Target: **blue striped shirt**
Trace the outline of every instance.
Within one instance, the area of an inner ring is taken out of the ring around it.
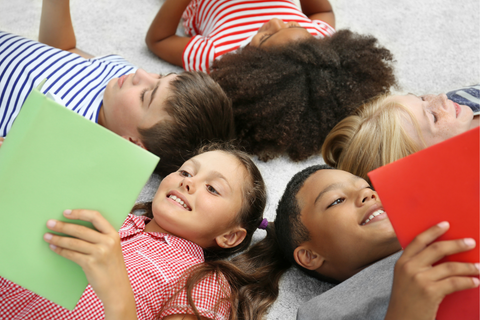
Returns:
[[[40,92],[53,94],[59,102],[75,112],[94,122],[98,122],[98,115],[103,99],[104,92],[107,84],[111,79],[135,72],[137,68],[121,57],[116,55],[110,55],[98,58],[86,59],[74,53],[51,47],[36,41],[0,31],[0,137],[6,136],[19,112],[28,94],[44,79],[48,79],[42,87]]]

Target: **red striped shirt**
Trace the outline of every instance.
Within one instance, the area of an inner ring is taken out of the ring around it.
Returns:
[[[211,63],[225,53],[236,50],[248,44],[261,26],[273,18],[278,18],[286,22],[295,21],[315,37],[320,38],[331,35],[335,32],[333,28],[325,22],[318,20],[309,20],[291,0],[210,0],[192,0],[183,14],[183,23],[186,34],[193,37],[183,51],[183,61],[184,69],[188,71],[198,71],[209,72]]]
[[[135,298],[138,319],[155,319],[162,308],[175,291],[180,277],[188,268],[204,261],[203,251],[201,247],[187,240],[166,234],[153,232],[149,233],[143,231],[148,218],[129,215],[119,231],[124,259]],[[104,319],[103,305],[89,284],[73,311],[65,309],[5,279],[0,277],[0,319],[12,319],[87,320]],[[219,287],[217,280],[213,275],[201,282],[194,288],[193,295],[196,306],[202,317],[225,320],[229,318],[230,304],[220,300],[225,298],[224,292],[229,292],[229,288]],[[184,291],[172,300],[161,314],[159,319],[175,314],[193,314],[186,297]]]

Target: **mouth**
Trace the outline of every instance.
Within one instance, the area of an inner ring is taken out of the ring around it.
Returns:
[[[185,200],[187,199],[182,198],[180,194],[174,192],[170,192],[172,193],[167,194],[167,198],[173,201],[181,207],[185,209],[185,210],[192,211],[191,207],[189,205],[188,201]]]
[[[461,108],[457,103],[453,102],[453,104],[455,109],[456,115],[456,117],[457,119],[461,111]]]
[[[363,226],[371,222],[372,221],[377,220],[377,216],[378,217],[385,214],[385,212],[383,209],[379,209],[377,210],[376,210],[370,214],[367,215],[361,223],[360,225]]]
[[[122,76],[118,78],[118,83],[117,81],[119,88],[122,88],[122,86],[125,80],[128,76],[129,75],[122,75]]]

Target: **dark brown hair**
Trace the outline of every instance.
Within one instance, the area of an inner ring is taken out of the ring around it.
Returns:
[[[336,123],[348,115],[353,109],[372,97],[388,92],[395,82],[392,64],[393,57],[389,50],[379,45],[375,37],[362,35],[343,29],[330,37],[322,39],[309,39],[270,49],[261,49],[248,46],[237,53],[229,53],[213,63],[210,75],[217,81],[232,101],[237,137],[247,152],[258,155],[263,161],[286,153],[293,161],[300,161],[320,152],[320,148],[326,136]]]
[[[160,157],[160,161],[154,172],[164,176],[178,169],[181,164],[193,156],[201,145],[211,141],[228,141],[234,137],[234,128],[233,115],[230,101],[220,86],[207,75],[201,72],[183,72],[170,82],[171,93],[166,102],[166,110],[173,120],[161,121],[148,129],[138,128],[146,149]]]
[[[220,289],[226,291],[227,300],[232,307],[231,319],[237,319],[237,310],[245,303],[239,298],[243,296],[239,293],[244,285],[253,279],[246,273],[230,262],[222,260],[234,254],[247,249],[251,242],[253,234],[260,224],[263,218],[263,213],[266,202],[266,194],[265,185],[260,172],[254,163],[247,154],[239,150],[231,143],[211,143],[199,149],[196,154],[212,151],[222,151],[232,155],[241,163],[247,173],[244,181],[242,206],[237,216],[237,220],[232,223],[238,225],[246,230],[247,234],[244,240],[236,247],[227,249],[217,248],[212,248],[204,249],[205,257],[205,262],[188,269],[179,283],[178,289],[175,295],[169,299],[160,313],[162,313],[166,308],[175,307],[172,303],[176,295],[180,294],[185,289],[188,301],[198,319],[200,319],[200,315],[196,307],[192,296],[192,292],[196,284],[206,277],[214,274]],[[145,215],[151,218],[153,216],[151,210],[151,203],[136,205],[133,210],[143,209],[147,211]],[[225,289],[229,284],[231,289]],[[218,304],[226,302],[221,300]]]

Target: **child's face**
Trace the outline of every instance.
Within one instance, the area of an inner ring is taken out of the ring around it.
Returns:
[[[298,23],[293,21],[286,23],[279,19],[273,18],[267,22],[259,29],[257,34],[253,37],[250,43],[250,46],[264,48],[283,45],[290,42],[302,39],[313,37],[305,28],[301,27]]]
[[[301,211],[301,220],[309,231],[311,239],[303,245],[325,259],[319,268],[312,268],[322,274],[340,281],[344,280],[376,261],[401,250],[395,233],[378,197],[377,193],[371,189],[366,181],[345,171],[327,169],[318,171],[308,178],[298,193],[297,198]]]
[[[416,96],[412,94],[401,96],[391,96],[386,99],[398,102],[407,108],[415,117],[420,127],[420,130],[427,147],[435,144],[467,131],[472,128],[472,121],[474,117],[473,112],[468,106],[458,104],[448,99],[445,94],[433,95]],[[417,142],[419,146],[423,146],[412,124],[408,123],[405,128],[411,137]]]
[[[107,85],[104,96],[102,108],[99,115],[99,123],[115,133],[128,139],[131,137],[135,139],[141,137],[137,128],[150,128],[161,120],[168,119],[169,116],[164,107],[167,98],[170,92],[169,83],[177,76],[174,74],[164,76],[148,73],[139,68],[135,73],[125,75],[119,78],[112,79]]]
[[[245,168],[234,156],[222,151],[211,151],[199,155],[185,162],[177,172],[172,173],[163,179],[155,196],[152,205],[152,209],[154,217],[154,223],[160,228],[156,231],[169,233],[186,239],[196,243],[204,248],[214,247],[218,245],[216,238],[238,227],[233,225],[242,205],[243,189],[247,173]]]

